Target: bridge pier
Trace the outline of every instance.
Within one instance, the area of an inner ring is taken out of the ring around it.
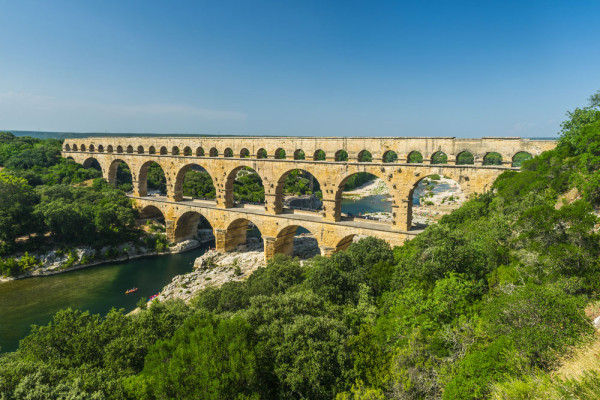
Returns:
[[[274,257],[275,251],[275,247],[276,237],[268,236],[264,236],[263,234],[264,248],[264,254],[265,260],[269,260]]]

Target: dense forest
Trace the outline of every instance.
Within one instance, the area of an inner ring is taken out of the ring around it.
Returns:
[[[246,280],[204,290],[189,306],[179,302],[155,304],[130,317],[115,309],[105,317],[69,309],[57,313],[50,325],[33,327],[32,334],[21,341],[18,351],[0,357],[0,399],[40,398],[145,399],[430,399],[542,399],[583,398],[600,390],[600,373],[594,369],[577,378],[563,380],[550,374],[568,354],[594,338],[594,329],[583,310],[598,300],[600,280],[600,242],[597,217],[600,198],[600,96],[594,95],[589,106],[568,113],[557,148],[523,163],[521,172],[507,171],[499,177],[490,192],[474,198],[403,246],[392,249],[384,242],[369,237],[328,258],[317,257],[302,266],[299,261],[278,255]],[[45,195],[32,190],[33,209]],[[27,186],[23,178],[10,177]]]
[[[140,230],[134,228],[136,212],[123,191],[109,185],[101,177],[101,172],[93,168],[86,169],[73,161],[61,157],[61,142],[54,139],[36,139],[29,137],[16,137],[9,133],[1,132],[0,140],[0,275],[18,275],[38,262],[31,257],[25,257],[18,261],[8,255],[18,252],[55,248],[67,253],[73,246],[87,245],[99,248],[129,241],[138,242],[145,239]],[[164,245],[165,238],[157,236],[140,244],[152,247]]]

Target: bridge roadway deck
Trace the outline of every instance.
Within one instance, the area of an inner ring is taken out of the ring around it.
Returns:
[[[193,237],[201,215],[208,220],[214,231],[218,250],[229,251],[244,243],[247,223],[251,222],[258,227],[265,241],[265,257],[270,258],[272,254],[280,252],[290,254],[293,250],[293,237],[297,227],[302,227],[310,231],[316,238],[323,256],[348,247],[355,235],[374,236],[386,240],[392,245],[398,245],[420,233],[423,229],[412,229],[408,231],[399,230],[390,223],[358,219],[334,221],[325,220],[320,213],[301,210],[284,209],[283,213],[277,214],[270,213],[264,206],[254,205],[239,205],[229,208],[218,207],[215,201],[187,198],[180,201],[174,201],[166,196],[151,195],[147,196],[129,195],[136,203],[142,214],[148,213],[149,206],[155,207],[164,215],[167,227],[167,236],[170,241],[177,242]]]

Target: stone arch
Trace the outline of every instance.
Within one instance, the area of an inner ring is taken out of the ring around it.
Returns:
[[[260,159],[267,158],[267,152],[264,148],[260,148],[257,152],[257,158]]]
[[[163,194],[168,194],[168,184],[166,176],[165,169],[161,164],[153,160],[149,160],[142,164],[139,171],[138,176],[138,190],[139,196],[148,196],[148,189],[153,190],[159,190]],[[155,182],[156,186],[148,185],[148,173],[151,168],[156,170],[157,165],[162,171],[162,177],[159,172],[158,174],[160,177],[159,182]]]
[[[168,153],[167,148],[164,146],[163,145],[160,149],[160,155],[167,155]]]
[[[137,148],[137,153],[140,154],[144,154],[144,147],[140,145]]]
[[[108,183],[115,186],[119,186],[119,183],[124,184],[132,184],[133,178],[132,170],[128,163],[121,159],[115,159],[111,161],[108,170],[108,180],[107,178]],[[127,178],[122,175],[126,173],[123,171],[121,165],[125,164],[129,170],[129,177]],[[119,172],[121,172],[122,176],[119,176]],[[121,180],[121,182],[118,181]]]
[[[191,147],[187,146],[185,147],[184,147],[183,151],[183,155],[186,156],[192,156],[192,151]]]
[[[104,146],[102,145],[98,145],[98,152],[104,152]]]
[[[127,152],[128,154],[132,154],[134,151],[134,150],[132,145],[128,145],[127,148]]]
[[[90,144],[89,147],[89,152],[94,152],[95,150],[95,148],[93,144]]]
[[[117,153],[123,153],[123,147],[120,145],[118,145],[117,148]]]
[[[303,228],[310,233],[310,230],[300,225],[290,225],[283,228],[278,232],[272,245],[272,249],[269,249],[265,252],[272,252],[272,254],[277,254],[279,253],[284,254],[290,256],[294,256],[294,239],[296,235],[299,228]],[[315,243],[315,255],[320,254],[320,249],[321,245],[317,236],[312,234],[313,239]],[[267,254],[265,255],[270,256],[271,254]]]
[[[228,147],[228,148],[225,149],[223,154],[224,156],[225,157],[229,158],[233,157],[234,154],[232,149]]]
[[[81,151],[84,152],[86,151],[86,147],[85,144],[82,144],[81,147]]]
[[[371,152],[365,149],[365,150],[360,151],[357,158],[358,162],[372,162],[372,156]]]
[[[342,150],[338,150],[335,154],[335,161],[340,162],[344,162],[348,161],[348,154],[345,150],[341,149]]]
[[[261,235],[262,236],[263,229],[257,224],[253,221],[249,219],[243,218],[237,218],[229,223],[226,229],[225,234],[225,241],[223,250],[227,252],[229,251],[236,250],[240,246],[246,246],[248,242],[248,233],[250,224],[254,225]]]
[[[305,160],[305,153],[302,149],[298,149],[294,151],[294,160]]]
[[[201,213],[197,211],[187,211],[180,215],[174,222],[172,238],[174,242],[179,242],[190,239],[193,239],[197,236],[199,224],[203,222],[207,223],[213,230],[215,226],[215,221],[210,219],[209,213]]]
[[[209,152],[209,156],[212,157],[218,157],[218,150],[214,147],[212,147]]]
[[[440,150],[433,153],[431,157],[431,164],[447,164],[448,160],[448,157],[446,153]]]
[[[196,152],[196,156],[201,157],[203,157],[205,154],[204,149],[201,147],[197,147]]]
[[[250,157],[250,153],[248,149],[246,148],[242,148],[240,152],[240,158],[248,158]]]
[[[109,153],[113,153],[114,150],[112,145],[108,145],[107,148],[107,152]]]
[[[448,169],[444,169],[445,175],[437,174],[433,171],[423,176],[420,176],[414,180],[408,192],[406,205],[407,205],[406,211],[407,215],[407,226],[402,228],[410,229],[413,219],[413,206],[416,200],[414,197],[415,192],[421,183],[425,182],[427,180],[434,181],[436,180],[430,178],[436,176],[440,178],[442,177],[451,179],[459,185],[462,195],[465,197],[469,195],[469,178],[465,176],[460,175],[455,171]],[[422,205],[426,205],[427,197],[423,197]]]
[[[212,183],[212,188],[215,189],[215,182],[214,178],[208,170],[202,166],[196,163],[189,163],[180,168],[176,176],[173,188],[173,196],[176,201],[181,201],[183,198],[183,187],[185,179],[186,174],[191,171],[204,172],[209,176]],[[212,196],[201,196],[197,194],[197,197],[209,198]],[[193,193],[191,197],[195,197]],[[215,197],[216,195],[216,189],[215,191]]]
[[[66,151],[70,151],[71,149],[71,147],[68,143],[64,145],[64,150]]]
[[[321,191],[321,183],[317,177],[309,171],[301,168],[296,168],[288,170],[281,175],[277,181],[275,191],[275,200],[274,207],[277,213],[283,211],[283,200],[287,178],[292,174],[297,174],[298,180],[302,179],[305,184],[297,188],[305,193],[297,193],[301,195],[309,194],[311,195]],[[320,207],[312,207],[290,206],[290,208],[313,210],[321,209],[322,203]],[[315,199],[310,202],[316,203]]]
[[[153,219],[162,220],[163,224],[165,223],[165,213],[159,208],[154,205],[146,205],[146,206],[139,209],[139,218],[142,219]]]
[[[72,146],[73,151],[78,151],[78,149],[77,144],[73,144],[73,148]]]
[[[326,153],[321,149],[317,149],[319,150],[316,150],[313,156],[313,160],[316,161],[325,161],[326,159]]]
[[[473,153],[467,150],[466,150],[459,152],[456,157],[456,165],[474,165],[474,157]]]
[[[174,155],[179,155],[180,153],[179,147],[175,146],[173,146],[171,150],[171,154]]]
[[[407,157],[407,163],[423,163],[423,156],[421,152],[416,150],[414,150],[409,153]]]
[[[148,152],[150,154],[156,154],[156,150],[154,146],[150,146]]]
[[[346,250],[354,241],[355,237],[360,236],[357,234],[351,234],[344,237],[338,241],[335,247],[335,252]]]
[[[283,148],[279,148],[275,151],[274,158],[277,159],[286,159],[286,152]]]
[[[83,167],[87,169],[88,168],[93,168],[98,170],[103,173],[103,169],[102,166],[98,160],[94,157],[87,157],[82,164]]]
[[[234,184],[240,171],[245,170],[253,171],[260,180],[256,182],[257,186],[259,184],[264,188],[264,180],[262,176],[255,170],[251,167],[246,165],[240,165],[230,171],[225,180],[225,192],[224,197],[225,207],[233,207],[236,202],[238,201],[242,203],[248,202],[261,204],[265,202],[264,194],[261,199],[259,195],[260,194],[256,193],[254,194],[258,195],[257,198],[251,200],[245,199],[236,199],[235,192],[235,186]]]
[[[487,153],[486,153],[483,159],[483,165],[502,165],[503,161],[503,158],[501,154],[497,152],[489,152]]]
[[[398,160],[398,156],[396,152],[392,150],[385,151],[382,157],[382,161],[385,163],[396,163]]]
[[[512,158],[512,167],[520,167],[524,161],[526,161],[532,159],[533,157],[530,152],[522,151],[518,151]]]

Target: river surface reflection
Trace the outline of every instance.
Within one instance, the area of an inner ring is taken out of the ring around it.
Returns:
[[[203,254],[209,246],[214,246],[214,242],[185,253],[144,258],[126,262],[107,264],[51,276],[23,279],[0,284],[0,351],[12,351],[17,348],[19,340],[28,334],[32,324],[43,325],[47,324],[59,309],[70,308],[88,310],[92,313],[106,314],[111,308],[123,309],[127,312],[133,310],[141,297],[148,297],[157,293],[177,275],[186,273],[191,271],[196,258]],[[132,287],[139,287],[137,292],[127,295],[123,292]]]

